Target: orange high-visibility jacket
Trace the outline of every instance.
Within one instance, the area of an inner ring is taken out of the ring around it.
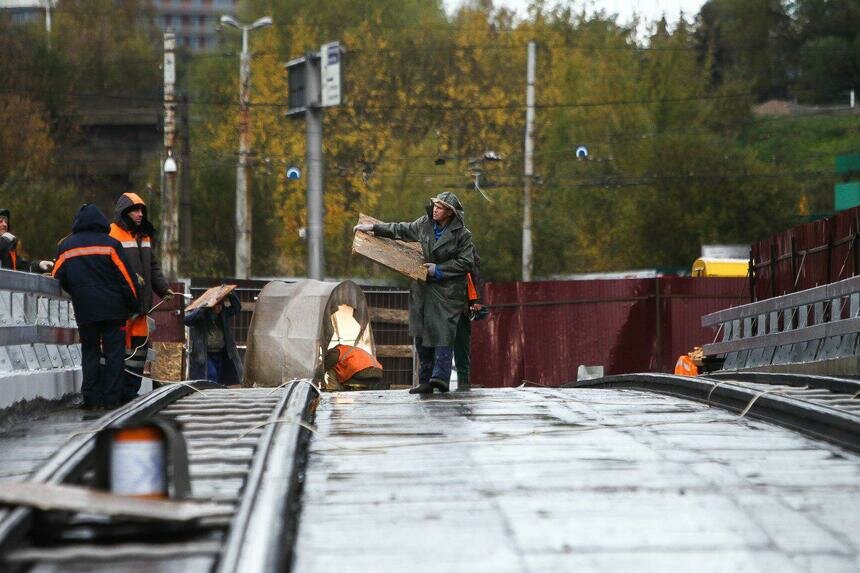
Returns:
[[[676,363],[674,374],[684,376],[698,376],[698,368],[691,358],[686,354],[679,357]]]
[[[131,266],[130,270],[138,288],[138,295],[141,305],[141,316],[135,321],[129,320],[126,325],[127,349],[131,343],[130,339],[146,337],[149,333],[148,324],[145,315],[151,309],[153,290],[162,297],[166,294],[169,286],[163,275],[153,252],[151,235],[154,231],[147,217],[146,205],[136,193],[125,193],[119,198],[115,207],[114,221],[110,226],[110,236],[117,240],[122,244]],[[143,219],[139,228],[133,229],[129,228],[130,223],[126,215],[129,210],[138,207],[143,209]]]
[[[362,349],[353,346],[343,345],[338,345],[335,347],[339,352],[339,358],[334,368],[335,373],[339,381],[344,382],[352,377],[357,373],[371,367],[382,369],[382,365],[371,355]]]

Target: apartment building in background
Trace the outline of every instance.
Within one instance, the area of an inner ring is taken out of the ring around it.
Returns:
[[[237,0],[150,0],[155,25],[162,30],[172,28],[176,34],[177,46],[196,52],[209,51],[218,47],[219,39],[217,28],[221,15],[236,15]],[[56,19],[54,14],[61,5],[59,0],[0,0],[0,10],[10,14],[13,23],[23,24],[44,22],[46,29],[50,30]]]

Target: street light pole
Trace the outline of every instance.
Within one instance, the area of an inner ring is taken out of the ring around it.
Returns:
[[[272,25],[272,20],[269,16],[261,18],[248,25],[241,24],[231,16],[222,15],[220,20],[222,25],[232,26],[242,31],[242,50],[240,58],[240,104],[239,149],[236,180],[236,238],[235,277],[240,278],[248,278],[250,269],[251,257],[252,208],[252,196],[249,183],[248,170],[250,147],[249,103],[250,99],[250,70],[249,31]]]
[[[535,60],[536,45],[534,41],[528,43],[527,62],[527,102],[524,153],[524,197],[522,247],[522,281],[527,282],[532,280],[533,260],[532,225],[532,192],[533,170],[534,129],[535,83],[536,79]]]
[[[173,155],[175,144],[175,114],[176,110],[175,89],[175,33],[169,28],[164,33],[164,152],[161,215],[162,239],[161,257],[162,269],[169,281],[175,281],[178,275],[179,231],[178,204],[176,191],[177,165]]]

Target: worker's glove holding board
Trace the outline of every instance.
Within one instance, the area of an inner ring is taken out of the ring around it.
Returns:
[[[17,243],[17,237],[11,233],[7,232],[0,235],[0,240],[11,248],[14,248]]]
[[[355,233],[360,231],[373,235],[373,224],[358,224],[354,226],[353,231]]]

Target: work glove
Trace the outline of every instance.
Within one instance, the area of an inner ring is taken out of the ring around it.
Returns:
[[[422,265],[426,268],[428,278],[435,278],[437,265],[434,263],[425,263]]]
[[[38,264],[39,270],[43,272],[47,272],[51,271],[54,267],[54,262],[47,260],[41,260]]]
[[[165,300],[172,300],[175,294],[176,294],[172,289],[168,289],[164,296],[162,298]]]
[[[358,224],[354,226],[353,231],[354,233],[359,231],[367,233],[373,236],[373,224]]]
[[[489,308],[485,306],[478,304],[470,306],[469,314],[469,318],[471,321],[482,320],[488,317],[489,312]]]
[[[12,248],[16,245],[17,241],[17,237],[10,233],[11,232],[7,232],[1,235],[0,235],[8,244],[10,248]]]

